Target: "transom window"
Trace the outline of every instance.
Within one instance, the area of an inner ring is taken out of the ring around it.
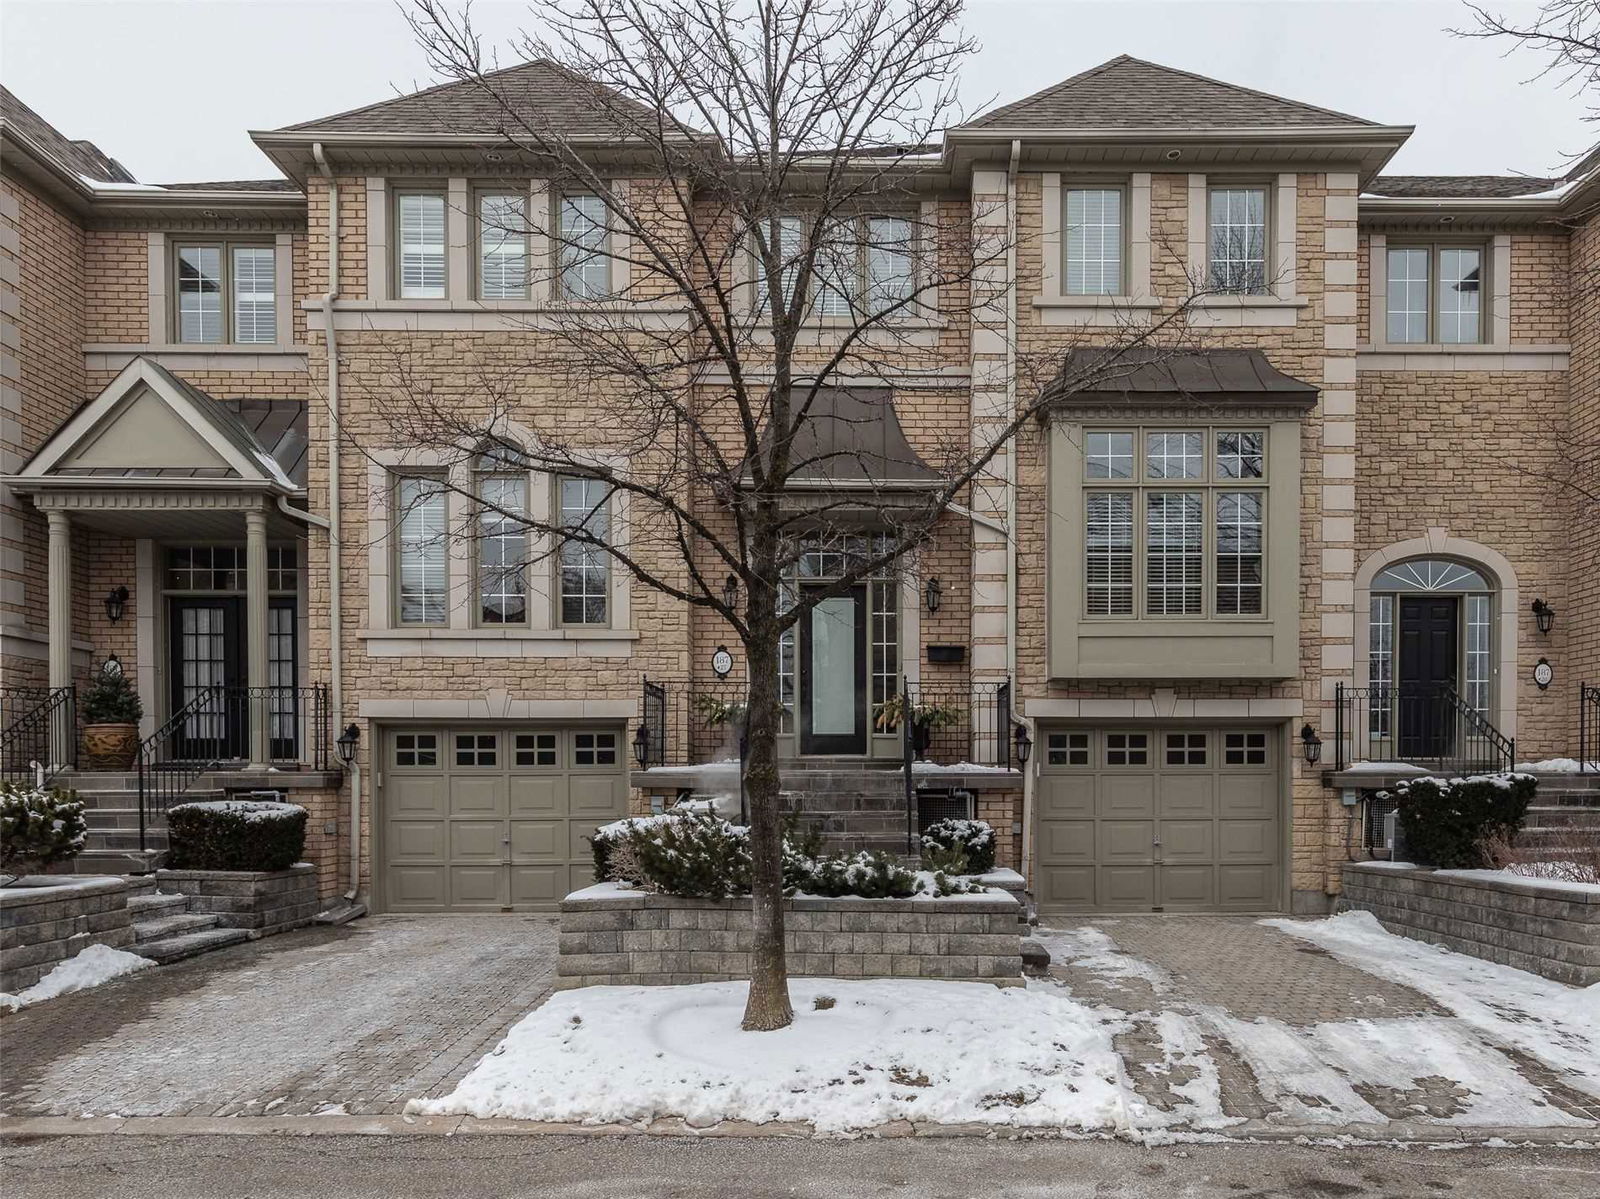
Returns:
[[[478,284],[480,299],[523,299],[528,295],[528,251],[527,196],[519,192],[483,192],[478,197],[479,252]]]
[[[515,764],[519,766],[552,767],[558,765],[558,734],[554,732],[540,732],[531,734],[516,734],[514,744]]]
[[[443,299],[446,295],[446,195],[441,191],[403,191],[396,194],[398,293],[401,298],[422,298]]]
[[[560,291],[565,298],[583,300],[603,299],[611,293],[610,279],[611,261],[607,255],[608,215],[604,200],[600,196],[591,194],[567,194],[560,199],[558,225],[559,235]]]
[[[1072,295],[1119,295],[1124,293],[1123,268],[1123,192],[1119,187],[1068,189],[1064,196],[1065,292]]]
[[[457,734],[454,739],[455,745],[455,765],[465,767],[493,767],[497,765],[497,734]]]
[[[617,735],[611,732],[579,732],[573,734],[573,748],[574,764],[578,766],[615,765],[617,761]]]
[[[1264,615],[1265,599],[1266,437],[1264,431],[1226,428],[1095,430],[1085,432],[1085,612],[1089,616],[1223,617]],[[1127,481],[1127,488],[1109,488],[1105,483]]]
[[[1214,187],[1209,192],[1209,280],[1212,290],[1232,294],[1265,294],[1268,290],[1267,222],[1266,217],[1267,188],[1257,187]]]
[[[438,750],[437,735],[432,733],[396,733],[394,737],[395,765],[402,767],[425,767],[438,765]]]
[[[167,550],[164,590],[178,592],[244,592],[247,584],[246,549],[239,545],[172,546]],[[295,594],[298,590],[297,549],[293,546],[269,545],[267,551],[267,580],[269,593]]]
[[[1482,308],[1484,251],[1482,246],[1441,244],[1390,245],[1387,250],[1386,329],[1388,342],[1396,344],[1418,343],[1467,344],[1483,341]]]
[[[178,244],[174,256],[176,340],[186,343],[213,343],[268,344],[277,342],[276,283],[276,257],[273,245],[224,242]]]

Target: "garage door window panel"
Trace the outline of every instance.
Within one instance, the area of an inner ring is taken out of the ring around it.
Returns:
[[[554,732],[540,732],[531,734],[516,734],[514,740],[514,764],[520,768],[553,768],[559,766],[559,735]]]
[[[498,766],[498,737],[494,734],[456,734],[454,748],[455,764],[458,768],[467,767],[492,768]]]
[[[1149,765],[1149,735],[1145,733],[1106,733],[1104,757],[1107,766],[1136,766],[1141,767]]]
[[[432,768],[439,766],[438,735],[433,733],[402,733],[394,735],[394,766],[402,768]]]

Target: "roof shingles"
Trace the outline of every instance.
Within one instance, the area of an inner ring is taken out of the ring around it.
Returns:
[[[964,125],[964,129],[1011,129],[1292,128],[1374,125],[1363,119],[1122,55],[1027,97],[991,111]]]

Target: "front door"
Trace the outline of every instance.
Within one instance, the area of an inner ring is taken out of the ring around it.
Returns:
[[[172,598],[169,602],[169,715],[174,715],[213,688],[216,701],[188,715],[170,745],[167,756],[180,761],[229,759],[247,752],[245,705],[235,691],[246,682],[242,630],[243,602],[239,597]]]
[[[1445,756],[1451,752],[1452,710],[1445,701],[1445,693],[1457,687],[1459,599],[1454,596],[1401,596],[1399,603],[1397,685],[1399,756],[1404,761]]]
[[[832,755],[864,755],[867,750],[867,586],[860,584],[839,595],[820,600],[800,622],[799,734],[801,754]]]
[[[169,714],[175,714],[208,689],[219,688],[216,702],[185,720],[167,753],[176,760],[224,760],[249,757],[246,649],[244,641],[245,600],[236,596],[174,597],[169,600]],[[298,653],[296,601],[290,596],[271,599],[268,612],[268,688],[266,696],[270,758],[290,762],[297,757],[301,714],[296,680]]]

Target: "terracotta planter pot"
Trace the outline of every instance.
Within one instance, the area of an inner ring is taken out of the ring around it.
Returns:
[[[139,743],[138,726],[133,724],[90,724],[83,728],[83,767],[92,770],[129,770],[133,765]]]

